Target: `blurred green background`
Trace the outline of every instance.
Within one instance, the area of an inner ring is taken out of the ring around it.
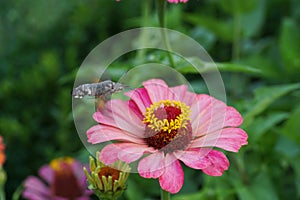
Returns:
[[[185,199],[239,199],[243,200],[260,199],[300,199],[300,56],[300,1],[296,0],[191,0],[186,4],[167,4],[166,23],[168,28],[182,32],[198,41],[208,52],[220,69],[226,88],[228,104],[234,106],[242,113],[244,120],[243,127],[249,135],[249,145],[242,148],[238,154],[227,153],[231,163],[230,169],[221,177],[210,177],[198,171],[185,168],[185,184],[180,192],[172,197],[176,200]],[[8,175],[6,190],[8,199],[27,176],[36,173],[40,166],[59,156],[71,155],[84,161],[88,159],[88,152],[84,149],[75,129],[72,115],[70,94],[77,70],[88,53],[98,44],[109,37],[122,31],[137,27],[150,26],[158,26],[157,14],[154,1],[148,0],[139,1],[125,0],[119,2],[104,0],[40,1],[12,0],[0,2],[0,101],[1,105],[0,120],[0,133],[5,139],[7,160],[4,167]],[[156,180],[146,180],[133,173],[128,182],[128,188],[123,198],[127,200],[144,199],[159,199],[159,186]],[[188,66],[181,66],[176,62],[176,69],[183,73],[197,92],[206,92],[205,88],[194,70]],[[135,61],[137,55],[133,53],[113,64],[116,68],[125,73]],[[164,62],[168,58],[164,52],[152,52],[145,55],[144,61]],[[120,72],[111,70],[112,78],[119,78]]]

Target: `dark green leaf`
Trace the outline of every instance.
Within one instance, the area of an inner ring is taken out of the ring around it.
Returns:
[[[300,83],[295,83],[297,84],[291,84],[275,86],[265,87],[260,88],[255,91],[255,96],[254,100],[250,103],[249,109],[245,116],[244,117],[244,121],[243,126],[244,128],[251,124],[255,116],[259,115],[260,114],[277,99],[292,91],[300,88]]]
[[[300,149],[298,144],[294,143],[296,142],[292,140],[284,135],[281,135],[279,138],[275,148],[276,150],[277,151],[286,156],[292,158],[299,154],[300,153]]]
[[[212,63],[204,62],[197,58],[193,57],[194,58],[186,58],[187,62],[181,60],[177,63],[175,68],[180,72],[183,73],[201,73],[212,72],[216,70],[217,68],[219,71],[226,72],[237,72],[255,75],[259,75],[261,71],[255,68],[245,65],[241,64],[229,63]]]
[[[285,68],[291,72],[295,71],[299,72],[300,68],[300,42],[299,37],[300,39],[300,34],[299,23],[298,23],[294,20],[290,18],[286,18],[283,22],[281,27],[280,40],[280,50],[285,66]]]
[[[186,14],[184,18],[184,20],[196,26],[204,27],[214,33],[218,38],[223,40],[224,41],[232,41],[233,34],[232,23],[231,21],[221,21],[220,19],[216,19],[209,16],[202,16],[198,14]]]
[[[263,24],[265,15],[265,4],[266,4],[265,0],[255,0],[255,9],[253,9],[249,12],[243,13],[241,16],[241,28],[243,33],[245,37],[249,37],[253,36],[258,33],[259,30]],[[244,3],[243,1],[242,5]]]
[[[266,171],[263,171],[255,177],[250,185],[236,185],[236,188],[238,192],[239,199],[242,200],[252,200],[259,199],[270,200],[274,200],[278,199],[275,188],[269,176]]]
[[[300,145],[300,122],[299,124],[300,116],[300,106],[298,106],[292,113],[289,118],[288,120],[284,125],[282,129],[282,132],[288,137],[294,141],[298,144]]]
[[[256,117],[252,124],[255,124],[255,126],[248,127],[248,129],[246,129],[247,133],[250,135],[249,140],[253,141],[254,142],[260,139],[266,131],[275,126],[280,122],[288,118],[289,114],[284,112],[281,112],[277,113],[270,113],[266,116],[264,116],[257,118]]]

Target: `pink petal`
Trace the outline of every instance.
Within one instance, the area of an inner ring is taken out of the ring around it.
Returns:
[[[181,2],[185,3],[189,1],[187,0],[168,0],[169,3],[173,3],[177,4],[177,3]],[[116,0],[118,1],[120,0]]]
[[[206,158],[207,154],[212,150],[208,148],[199,148],[197,149],[191,149],[184,151],[177,151],[173,154],[186,165],[189,167],[196,169],[203,169],[207,167],[210,163]]]
[[[109,144],[104,147],[101,151],[99,155],[99,160],[105,164],[108,165],[113,163],[117,161],[118,159],[118,154],[122,149],[117,146],[121,144],[115,143],[112,144]]]
[[[141,176],[145,178],[157,178],[162,175],[163,172],[164,174],[164,153],[162,152],[156,152],[158,153],[151,154],[140,161],[138,165],[138,171]]]
[[[51,196],[47,196],[47,197],[37,193],[34,192],[36,191],[32,191],[25,188],[25,189],[22,194],[22,197],[26,199],[33,200],[48,200],[52,197]]]
[[[167,154],[165,160],[165,167],[166,165],[164,172],[159,178],[159,182],[162,189],[171,193],[174,194],[178,192],[179,192],[183,185],[184,179],[184,173],[182,168],[179,162],[173,155]]]
[[[217,130],[226,127],[234,127],[239,126],[242,122],[242,118],[240,114],[232,107],[228,107],[225,103],[207,95],[198,95],[197,103],[192,106],[191,109],[192,110],[191,117],[193,132],[193,136],[198,136],[206,134]]]
[[[98,122],[102,124],[112,126],[120,129],[130,133],[139,137],[143,135],[145,126],[142,122],[140,118],[129,108],[128,103],[120,100],[115,99],[108,102],[103,110],[104,111],[94,113],[93,118]]]
[[[145,152],[154,152],[153,149],[145,145],[139,145],[131,143],[113,143],[115,144],[110,144],[105,146],[101,151],[99,156],[99,160],[108,165],[113,163],[118,160],[121,160],[125,162],[130,163],[140,158],[144,153]]]
[[[52,197],[51,200],[68,200],[68,199],[63,197],[55,196],[56,197]]]
[[[31,191],[31,193],[39,194],[39,196],[50,196],[51,192],[49,188],[39,179],[38,178],[33,176],[30,176],[25,180],[24,185],[25,189],[29,191]]]
[[[188,91],[187,90],[187,85],[182,85],[178,86],[170,88],[171,91],[175,94],[173,99],[176,100],[183,102],[187,105],[191,107],[192,105],[196,103],[198,94],[192,93]]]
[[[139,108],[136,103],[132,100],[129,100],[128,103],[129,108],[138,116],[136,117],[139,117],[141,121],[142,121],[144,117],[143,113]]]
[[[143,140],[138,138],[123,130],[118,129],[110,126],[102,125],[95,125],[88,130],[87,133],[88,142],[92,143],[93,144],[100,143],[113,140],[126,141],[132,142],[135,143],[143,143]]]
[[[118,158],[122,161],[128,163],[134,162],[135,161],[139,159],[144,153],[145,152],[149,153],[153,153],[157,151],[152,148],[153,147],[149,147],[145,144],[146,145],[127,144],[126,146],[122,146],[123,149],[122,150],[118,155]]]
[[[39,169],[39,173],[38,171],[40,177],[41,177],[49,184],[53,182],[54,174],[54,173],[52,169],[49,165],[45,165],[43,166]]]
[[[145,113],[146,112],[146,108],[150,106],[152,102],[151,101],[146,89],[144,88],[139,88],[125,93],[137,106],[141,113]]]
[[[211,150],[207,156],[206,156],[209,161],[210,161],[210,165],[206,168],[201,170],[203,171],[203,172],[211,176],[221,176],[223,173],[225,169],[226,171],[229,167],[229,162],[225,155],[221,152],[220,151],[212,150],[212,152]]]
[[[168,86],[163,80],[159,79],[150,79],[150,80],[143,82],[143,84],[149,95],[151,102],[157,102],[161,100],[172,99],[172,95],[175,94],[170,91]]]
[[[239,128],[224,128],[226,129],[219,130],[209,134],[207,134],[199,138],[193,140],[190,146],[190,148],[211,147],[218,147],[224,149],[228,151],[236,152],[240,149],[242,145],[244,145],[248,144],[247,140],[248,136],[245,132],[245,131]]]
[[[87,188],[86,176],[85,175],[83,169],[82,171],[83,167],[89,168],[86,166],[88,165],[83,164],[76,160],[74,160],[71,166],[72,166],[72,168],[76,176],[78,182],[82,189],[83,188]]]
[[[176,100],[184,102],[182,100],[184,97],[187,91],[187,85],[179,85],[181,86],[177,86],[169,88],[169,90],[170,90],[173,95],[174,93],[173,99],[171,100]]]

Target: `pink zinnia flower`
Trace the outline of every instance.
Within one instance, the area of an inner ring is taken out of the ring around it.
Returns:
[[[181,189],[184,179],[184,174],[179,160],[189,167],[196,169],[200,169],[205,173],[212,176],[221,176],[224,170],[228,170],[229,162],[225,155],[220,151],[211,148],[216,147],[221,148],[228,151],[237,152],[242,146],[247,144],[247,134],[241,129],[236,127],[242,124],[242,118],[238,111],[232,107],[226,106],[225,103],[205,94],[196,94],[188,91],[186,85],[170,87],[162,80],[158,79],[152,79],[143,83],[144,88],[140,88],[124,93],[131,98],[128,102],[115,99],[107,102],[105,109],[97,111],[93,117],[99,124],[92,127],[87,131],[88,141],[93,144],[113,141],[115,142],[105,146],[100,153],[99,159],[107,165],[119,160],[129,163],[136,161],[145,155],[138,163],[138,171],[141,176],[145,178],[158,178],[161,188],[171,193],[176,193]]]
[[[187,0],[168,0],[169,3],[176,3],[176,4],[180,2],[187,3],[189,1]]]
[[[23,198],[31,200],[47,200],[51,199],[60,200],[88,200],[91,193],[91,191],[87,190],[87,184],[86,179],[84,173],[82,169],[83,166],[77,161],[70,157],[66,157],[53,160],[49,165],[46,165],[40,168],[39,175],[42,179],[42,180],[34,176],[30,176],[25,180],[24,185]]]
[[[189,1],[187,0],[168,0],[169,3],[176,3],[176,4],[180,2],[186,3]],[[116,0],[118,2],[121,0]]]

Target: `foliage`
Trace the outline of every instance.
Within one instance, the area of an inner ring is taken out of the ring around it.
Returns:
[[[185,167],[185,184],[181,192],[173,196],[173,200],[188,199],[295,199],[300,198],[300,83],[300,28],[300,2],[296,0],[251,0],[246,2],[237,0],[203,1],[190,1],[186,4],[168,4],[167,9],[167,27],[184,33],[192,37],[205,48],[216,62],[225,83],[228,102],[242,112],[244,119],[243,127],[249,135],[249,145],[245,147],[237,154],[227,154],[231,162],[230,169],[221,177],[210,177]],[[58,156],[69,155],[86,159],[89,153],[84,150],[73,123],[70,93],[77,70],[87,54],[103,40],[121,31],[140,26],[158,26],[158,22],[152,1],[125,1],[118,2],[101,0],[73,1],[35,1],[13,0],[0,2],[0,11],[0,101],[1,105],[0,122],[0,131],[6,144],[7,161],[4,167],[9,175],[6,187],[8,200],[25,177],[36,172],[41,165]],[[137,174],[129,177],[128,189],[122,199],[154,199],[159,197],[159,187],[156,181],[142,179]],[[192,84],[196,92],[207,92],[203,84],[196,76],[198,72],[181,60],[177,60],[175,68],[183,74]],[[137,62],[139,52],[127,55],[113,64],[110,76],[117,79],[120,77],[120,68],[124,73]],[[150,52],[144,56],[144,61],[166,62],[168,55],[161,51]],[[209,74],[209,66],[202,71]]]

